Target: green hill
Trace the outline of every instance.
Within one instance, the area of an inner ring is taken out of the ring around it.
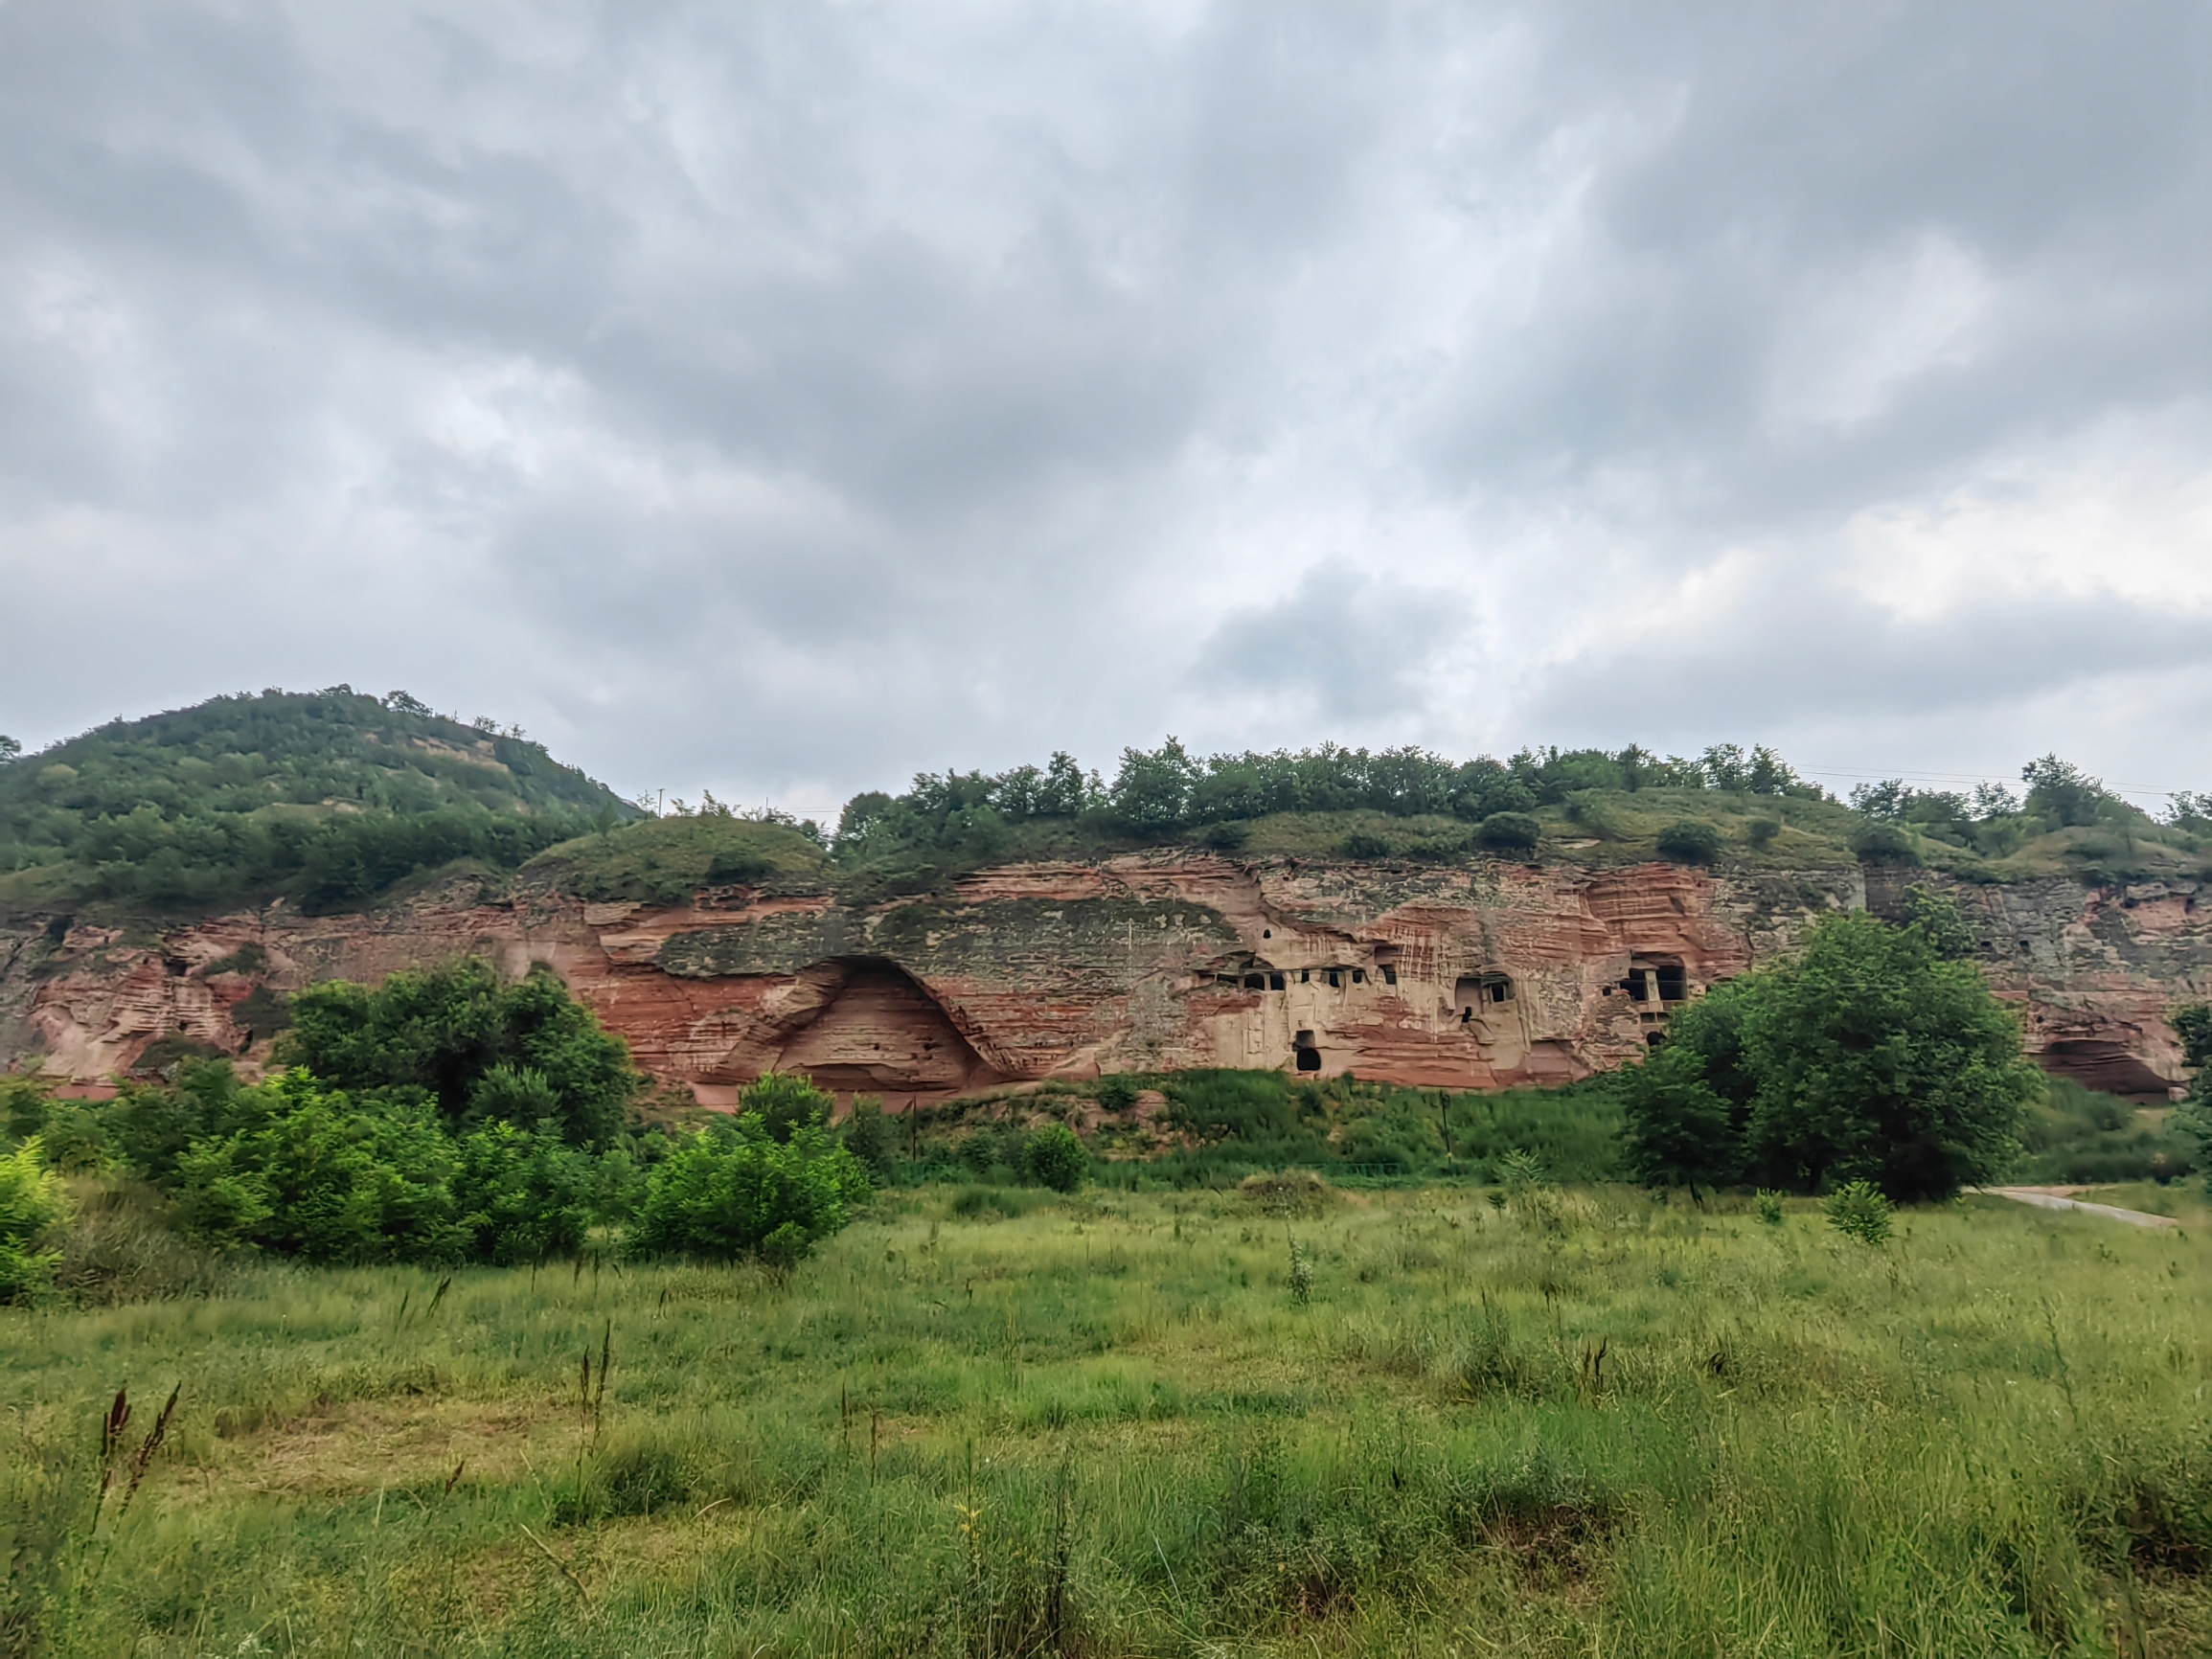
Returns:
[[[559,841],[639,816],[639,810],[523,737],[439,716],[401,692],[380,700],[341,686],[325,692],[231,696],[133,721],[118,721],[0,765],[0,902],[20,905],[109,901],[120,907],[183,911],[285,895],[314,910],[358,904],[415,874],[467,859],[509,870]]]

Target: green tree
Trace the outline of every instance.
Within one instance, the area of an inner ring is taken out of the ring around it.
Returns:
[[[1630,1172],[1648,1186],[1688,1186],[1694,1198],[1699,1185],[1719,1189],[1737,1179],[1745,1157],[1740,1125],[1732,1120],[1730,1105],[1708,1081],[1702,1057],[1692,1049],[1669,1044],[1649,1053],[1642,1062],[1614,1073],[1614,1089],[1625,1114],[1624,1154]]]
[[[788,1145],[799,1130],[825,1127],[834,1108],[834,1097],[815,1087],[805,1074],[769,1072],[746,1086],[741,1097],[739,1111],[757,1122],[768,1138],[779,1145]]]
[[[1029,1137],[1022,1150],[1023,1173],[1041,1186],[1065,1193],[1077,1191],[1088,1167],[1088,1157],[1077,1134],[1064,1124],[1050,1124]]]
[[[1749,1168],[1774,1184],[1814,1191],[1863,1178],[1900,1200],[1947,1196],[1963,1185],[1998,1176],[2019,1152],[2016,1134],[2023,1107],[2041,1094],[2041,1075],[2022,1056],[2017,1013],[1997,1000],[1974,966],[1943,960],[1921,928],[1894,928],[1861,913],[1831,917],[1814,928],[1802,958],[1740,981],[1742,1070],[1758,1084],[1745,1134]]]
[[[451,1190],[468,1259],[502,1265],[539,1261],[574,1253],[584,1241],[595,1205],[595,1172],[591,1159],[565,1144],[559,1134],[539,1134],[506,1122],[492,1122],[474,1130],[459,1141]]]
[[[2052,829],[2095,825],[2110,806],[2116,805],[2102,782],[2052,753],[2023,766],[2021,775],[2028,787],[2023,809],[2030,815],[2041,817]]]
[[[360,1102],[325,1090],[308,1074],[293,1069],[248,1092],[238,1104],[252,1120],[229,1134],[195,1140],[177,1161],[175,1187],[180,1216],[189,1231],[217,1243],[249,1244],[313,1262],[450,1261],[466,1256],[469,1238],[458,1222],[451,1185],[457,1166],[453,1145],[428,1103],[393,1101]]]
[[[840,1229],[872,1192],[865,1170],[850,1151],[814,1125],[801,1124],[782,1144],[771,1137],[761,1113],[749,1112],[695,1132],[652,1172],[631,1242],[640,1252],[726,1260],[752,1253],[780,1263],[795,1261],[820,1239]]]
[[[1976,954],[1976,942],[1954,898],[1921,882],[1908,886],[1903,898],[1908,924],[1919,931],[1935,954],[1951,961],[1969,960]]]
[[[292,1026],[279,1041],[283,1061],[307,1068],[327,1084],[360,1096],[408,1087],[426,1091],[448,1123],[464,1127],[495,1120],[555,1123],[571,1145],[604,1148],[623,1127],[627,1107],[641,1082],[622,1039],[603,1030],[590,1011],[575,1001],[555,973],[540,965],[511,985],[481,958],[466,957],[427,971],[396,973],[375,989],[340,980],[308,987],[291,999]]]
[[[843,1143],[867,1170],[875,1186],[888,1185],[894,1174],[899,1132],[879,1100],[860,1095],[855,1099],[851,1115],[843,1131]]]

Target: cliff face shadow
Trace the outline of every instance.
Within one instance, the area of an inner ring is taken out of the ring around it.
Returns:
[[[945,1095],[988,1085],[1000,1078],[956,1027],[945,1009],[917,980],[890,961],[877,958],[837,959],[810,968],[803,977],[818,989],[821,999],[808,1017],[784,1033],[782,1045],[764,1069],[805,1072],[821,1087],[841,1093],[864,1092],[882,1095]]]

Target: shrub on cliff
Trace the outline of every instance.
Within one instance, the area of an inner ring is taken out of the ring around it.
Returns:
[[[2017,1013],[1997,1000],[1974,966],[1945,960],[1923,927],[1895,928],[1862,913],[1829,917],[1814,929],[1802,958],[1746,974],[1676,1016],[1668,1044],[1614,1084],[1628,1113],[1628,1143],[1648,1179],[1749,1180],[1813,1193],[1863,1179],[1901,1200],[1950,1195],[1963,1184],[2000,1177],[2017,1157],[2022,1108],[2041,1096],[2041,1076],[2022,1055]],[[1724,1133],[1713,1101],[1728,1108]]]
[[[820,1239],[841,1229],[872,1193],[867,1173],[854,1154],[813,1123],[795,1126],[787,1142],[774,1140],[760,1113],[747,1113],[695,1132],[652,1172],[631,1242],[640,1253],[724,1260],[754,1254],[780,1265],[798,1261]]]
[[[463,1128],[502,1119],[531,1125],[552,1121],[572,1145],[604,1148],[621,1130],[627,1106],[641,1083],[623,1039],[605,1032],[551,970],[540,966],[510,985],[482,958],[465,957],[427,971],[396,973],[376,989],[339,980],[308,987],[291,999],[292,1028],[279,1041],[278,1056],[335,1088],[362,1096],[398,1089],[425,1090],[448,1124]]]
[[[1500,811],[1484,818],[1476,831],[1476,839],[1483,848],[1494,852],[1525,853],[1534,851],[1539,843],[1541,830],[1538,820],[1524,813],[1514,811]]]
[[[1663,857],[1676,862],[1695,865],[1711,865],[1718,860],[1722,847],[1722,836],[1714,825],[1700,820],[1683,819],[1668,825],[1656,836],[1656,850]]]
[[[1917,864],[1920,860],[1910,835],[1897,824],[1876,819],[1852,834],[1850,844],[1853,853],[1864,862],[1880,863]]]

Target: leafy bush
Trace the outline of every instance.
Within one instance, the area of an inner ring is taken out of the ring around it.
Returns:
[[[1853,1180],[1836,1189],[1823,1200],[1822,1210],[1830,1227],[1873,1247],[1886,1242],[1892,1229],[1893,1214],[1890,1202],[1878,1187],[1864,1180]]]
[[[821,1239],[841,1229],[872,1192],[865,1170],[852,1153],[813,1124],[799,1124],[783,1143],[772,1137],[761,1113],[751,1112],[695,1132],[652,1172],[632,1241],[640,1252],[724,1260],[753,1254],[782,1265],[800,1259]]]
[[[1772,1227],[1782,1225],[1786,1213],[1782,1195],[1770,1189],[1759,1188],[1754,1196],[1754,1212],[1760,1223]]]
[[[1362,860],[1380,859],[1388,856],[1391,851],[1391,844],[1386,838],[1369,831],[1359,830],[1347,835],[1340,847],[1346,856]]]
[[[1493,1160],[1495,1180],[1510,1193],[1517,1193],[1543,1188],[1551,1184],[1541,1160],[1524,1148],[1513,1148]]]
[[[1476,831],[1476,837],[1480,845],[1493,852],[1524,853],[1535,850],[1540,841],[1540,826],[1536,819],[1522,812],[1504,811],[1492,814],[1482,820]]]
[[[843,1131],[843,1144],[864,1167],[877,1186],[888,1184],[895,1170],[898,1131],[880,1101],[863,1096],[855,1098],[852,1112]]]
[[[1782,829],[1780,822],[1772,818],[1761,817],[1752,820],[1746,827],[1746,838],[1753,847],[1764,850],[1777,838]]]
[[[2019,1134],[2027,1154],[2012,1172],[2018,1178],[2038,1183],[2105,1182],[2137,1180],[2169,1180],[2188,1174],[2204,1164],[2183,1114],[2171,1114],[2156,1127],[2144,1126],[2132,1102],[2086,1088],[2069,1078],[2047,1078],[2044,1100],[2029,1105]]]
[[[194,1141],[177,1161],[176,1185],[179,1215],[189,1232],[217,1245],[249,1244],[313,1262],[450,1261],[466,1257],[470,1237],[458,1218],[452,1186],[457,1153],[432,1107],[419,1101],[354,1102],[343,1094],[326,1092],[305,1071],[292,1070],[239,1097],[255,1118],[232,1133]]]
[[[1696,865],[1711,865],[1718,860],[1722,846],[1720,831],[1711,824],[1699,820],[1683,819],[1669,825],[1658,833],[1655,843],[1657,852],[1664,857],[1681,863]]]
[[[834,1097],[815,1087],[805,1074],[769,1072],[745,1087],[741,1097],[740,1111],[757,1122],[765,1134],[778,1145],[787,1145],[802,1128],[822,1129],[828,1123],[834,1106]]]
[[[1062,1123],[1046,1125],[1029,1137],[1023,1151],[1023,1171],[1032,1181],[1058,1192],[1072,1193],[1080,1187],[1089,1160],[1077,1134]]]
[[[31,1300],[51,1285],[59,1252],[38,1248],[45,1236],[66,1214],[66,1199],[59,1178],[42,1166],[40,1142],[34,1135],[11,1153],[0,1153],[0,1303]]]
[[[539,1134],[501,1120],[480,1127],[459,1141],[451,1185],[458,1226],[465,1236],[464,1247],[469,1260],[503,1265],[538,1261],[574,1253],[582,1245],[593,1217],[595,1190],[593,1162],[554,1135]]]
[[[1104,1110],[1119,1113],[1129,1110],[1136,1104],[1142,1087],[1138,1079],[1128,1074],[1110,1074],[1098,1079],[1092,1095]]]
[[[1853,832],[1850,844],[1853,853],[1864,862],[1878,863],[1918,864],[1920,858],[1909,834],[1896,823],[1875,820]]]

